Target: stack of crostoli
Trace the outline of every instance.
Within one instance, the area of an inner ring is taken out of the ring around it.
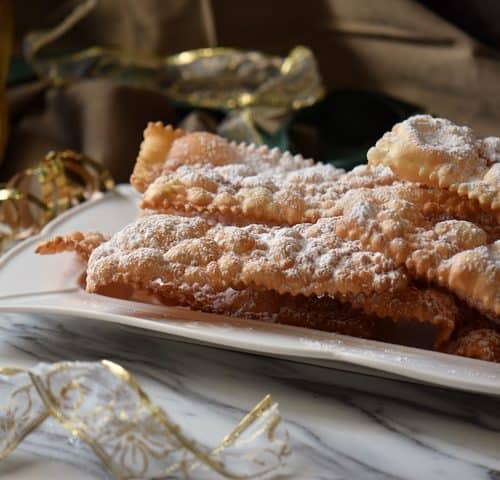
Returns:
[[[155,123],[147,126],[131,182],[142,196],[143,215],[108,240],[97,234],[76,233],[50,240],[38,246],[39,254],[73,250],[88,260],[86,288],[89,292],[104,293],[114,286],[131,294],[141,291],[165,303],[204,311],[317,328],[367,338],[398,341],[395,332],[403,325],[431,330],[433,349],[493,361],[500,360],[500,257],[500,138],[478,139],[469,128],[457,126],[447,120],[418,115],[398,124],[368,152],[368,164],[347,172],[275,149],[232,143],[210,133],[188,133]]]

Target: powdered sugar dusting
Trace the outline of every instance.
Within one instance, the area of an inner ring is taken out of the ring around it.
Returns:
[[[314,163],[311,159],[305,159],[299,155],[293,155],[288,152],[281,152],[278,148],[271,149],[266,146],[257,146],[253,144],[237,144],[228,141],[224,138],[207,132],[193,132],[175,140],[168,153],[163,166],[163,173],[175,170],[183,165],[201,165],[220,166],[230,164],[247,164],[259,169],[273,169],[277,171],[289,171],[310,166]]]
[[[500,240],[488,245],[483,245],[460,252],[443,262],[438,269],[438,279],[440,283],[453,289],[460,297],[469,299],[480,309],[492,312],[496,317],[500,316],[500,276]],[[472,286],[473,296],[468,293]]]
[[[489,164],[497,163],[500,162],[500,137],[487,137],[482,139],[480,143],[480,148],[481,156],[485,158]]]
[[[166,213],[172,211],[189,214],[196,212],[203,215],[213,216],[224,215],[249,222],[260,222],[272,224],[293,224],[316,221],[320,218],[339,215],[335,204],[347,191],[357,188],[388,184],[394,182],[394,176],[389,168],[381,166],[373,167],[361,166],[350,172],[346,173],[329,165],[319,164],[293,169],[296,165],[292,163],[293,168],[288,169],[288,162],[292,157],[285,154],[282,162],[276,161],[277,169],[268,165],[265,169],[261,164],[251,161],[218,166],[208,165],[184,165],[172,172],[166,172],[154,181],[144,195],[142,207]]]
[[[205,284],[216,290],[231,288],[256,287],[274,290],[280,293],[315,295],[342,293],[346,294],[402,288],[408,282],[405,273],[395,267],[392,261],[379,253],[363,251],[359,242],[340,240],[335,234],[336,218],[322,219],[315,224],[303,224],[292,227],[271,227],[263,225],[251,225],[244,227],[212,225],[202,219],[165,215],[151,215],[140,219],[128,226],[94,251],[88,264],[88,287],[92,292],[102,284],[119,283],[126,279],[128,283],[151,283],[159,280],[169,283]]]
[[[500,281],[500,243],[495,247],[488,245],[492,237],[474,221],[474,208],[470,212],[472,221],[458,219],[463,215],[468,216],[461,203],[469,203],[450,192],[418,187],[410,183],[348,192],[340,203],[344,215],[337,221],[337,233],[342,237],[359,240],[369,249],[383,252],[399,265],[405,265],[411,273],[417,277],[436,282],[460,296],[469,303],[483,311],[496,315],[500,314],[500,292],[498,288]],[[488,220],[497,225],[493,215]],[[452,217],[443,220],[447,213]]]
[[[459,126],[446,119],[440,118],[435,118],[428,115],[416,115],[409,118],[401,123],[409,130],[409,138],[423,148],[427,148],[440,151],[447,154],[456,156],[467,157],[476,154],[478,147],[477,140],[473,132],[469,127]]]
[[[397,124],[378,141],[368,152],[368,160],[371,165],[384,165],[390,167],[399,179],[421,183],[429,186],[448,189],[472,200],[476,200],[485,208],[500,210],[500,186],[497,167],[500,154],[500,139],[495,137],[479,139],[470,128],[457,125],[448,120],[427,115],[417,115]]]

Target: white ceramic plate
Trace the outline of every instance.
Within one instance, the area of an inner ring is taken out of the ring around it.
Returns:
[[[26,240],[0,257],[0,312],[24,312],[67,315],[118,323],[150,330],[186,341],[215,346],[220,348],[245,351],[268,356],[288,358],[297,361],[385,376],[389,376],[469,391],[500,395],[500,365],[443,354],[329,333],[282,325],[276,325],[197,312],[186,309],[151,305],[88,294],[78,286],[78,278],[82,272],[82,264],[71,254],[40,256],[34,254],[35,245],[42,239],[76,230],[101,232],[111,234],[133,220],[137,214],[138,196],[129,185],[122,185],[112,192],[95,201],[88,202],[65,213],[52,222],[36,237]]]

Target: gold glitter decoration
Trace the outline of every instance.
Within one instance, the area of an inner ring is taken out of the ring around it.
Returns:
[[[52,29],[30,33],[25,39],[24,50],[26,59],[41,78],[56,86],[72,83],[82,78],[109,78],[121,82],[161,90],[170,100],[197,108],[206,108],[222,110],[232,114],[221,124],[220,133],[235,140],[263,142],[259,130],[273,135],[289,121],[291,112],[314,104],[324,96],[324,89],[314,55],[307,47],[299,46],[293,49],[286,58],[268,55],[254,51],[245,51],[229,48],[205,48],[182,52],[169,57],[157,57],[120,50],[95,46],[70,54],[56,56],[43,54],[47,47],[60,38],[94,9],[97,4],[97,0],[86,0],[79,3],[74,10]]]
[[[100,362],[64,362],[52,364],[40,364],[29,370],[6,368],[0,369],[0,460],[11,453],[23,439],[49,417],[53,417],[70,433],[88,444],[113,476],[118,479],[145,479],[165,477],[175,474],[186,479],[190,479],[195,469],[210,470],[210,478],[217,476],[233,479],[255,478],[277,471],[290,453],[287,434],[281,427],[277,404],[268,395],[252,409],[216,448],[208,449],[184,434],[181,428],[172,421],[164,410],[153,404],[128,371],[114,363],[105,360]]]
[[[50,151],[39,164],[14,175],[8,182],[0,186],[0,251],[13,241],[25,238],[37,232],[51,219],[75,205],[98,194],[114,188],[114,182],[109,172],[99,163],[87,156],[68,150],[58,152]]]

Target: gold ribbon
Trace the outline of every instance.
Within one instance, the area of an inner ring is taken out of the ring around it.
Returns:
[[[184,434],[181,428],[172,421],[164,410],[153,404],[128,371],[114,363],[105,360],[100,362],[64,362],[52,364],[40,364],[29,370],[6,368],[0,369],[0,460],[9,455],[23,440],[49,417],[56,419],[67,431],[88,444],[116,479],[154,479],[178,473],[189,479],[195,469],[206,468],[213,474],[232,479],[246,479],[259,477],[277,471],[290,453],[287,433],[281,428],[278,408],[269,395],[256,405],[216,448],[208,449]]]
[[[109,172],[100,164],[89,157],[69,150],[58,152],[49,152],[39,164],[32,168],[27,169],[15,175],[5,184],[0,186],[0,251],[12,241],[22,239],[35,233],[50,220],[60,213],[93,196],[98,192],[108,191],[114,187],[114,182]]]
[[[82,78],[111,78],[118,81],[160,90],[171,100],[197,108],[217,109],[232,113],[222,124],[219,133],[234,139],[263,143],[259,130],[271,135],[275,133],[289,121],[291,112],[314,104],[324,96],[324,89],[315,58],[311,50],[303,46],[295,47],[286,58],[268,55],[254,51],[245,51],[229,48],[205,48],[183,52],[167,57],[137,55],[132,52],[95,46],[70,54],[57,56],[44,54],[45,48],[64,35],[95,8],[98,0],[82,0],[59,24],[48,30],[32,32],[25,38],[24,49],[26,59],[41,78],[56,86],[60,86],[75,82]]]

